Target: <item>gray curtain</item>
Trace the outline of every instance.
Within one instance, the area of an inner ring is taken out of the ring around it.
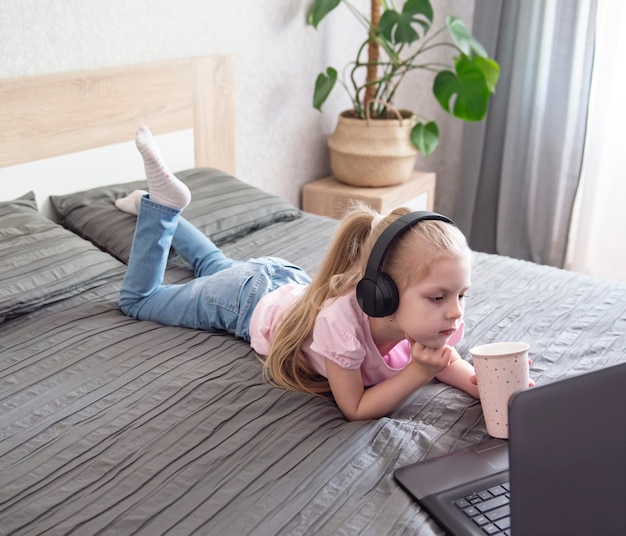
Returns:
[[[473,32],[500,64],[501,78],[485,121],[464,126],[462,162],[464,166],[463,179],[455,205],[454,217],[466,234],[473,249],[506,255],[561,267],[565,260],[568,233],[582,161],[593,55],[596,0],[476,0]]]

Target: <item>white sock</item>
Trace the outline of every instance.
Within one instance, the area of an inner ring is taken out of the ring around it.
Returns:
[[[136,145],[143,158],[145,171],[148,184],[150,199],[155,202],[176,209],[183,209],[189,204],[191,197],[190,192],[186,185],[176,178],[163,161],[160,152],[150,131],[147,127],[143,126],[137,131],[136,138]]]
[[[119,198],[114,201],[115,206],[120,210],[129,214],[138,215],[139,207],[141,199],[148,192],[144,190],[135,190],[123,198]]]

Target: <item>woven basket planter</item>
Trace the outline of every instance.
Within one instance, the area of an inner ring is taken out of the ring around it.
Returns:
[[[334,176],[338,181],[355,186],[370,187],[380,187],[400,184],[408,180],[413,172],[417,151],[410,141],[409,133],[416,121],[414,114],[404,110],[400,110],[396,119],[360,119],[352,117],[353,111],[346,111],[340,114],[335,132],[327,140],[330,152],[330,165]]]

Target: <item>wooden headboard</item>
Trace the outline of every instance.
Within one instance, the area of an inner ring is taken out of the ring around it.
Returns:
[[[230,56],[205,57],[148,64],[0,80],[0,168],[133,140],[135,131],[142,124],[147,124],[155,135],[193,128],[195,166],[215,166],[231,174],[235,173],[235,119],[234,58]]]

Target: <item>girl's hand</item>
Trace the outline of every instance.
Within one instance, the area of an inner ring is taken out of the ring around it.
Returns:
[[[410,350],[410,354],[414,361],[418,364],[433,377],[446,368],[450,364],[452,357],[452,347],[445,345],[438,348],[429,348],[409,338]]]

